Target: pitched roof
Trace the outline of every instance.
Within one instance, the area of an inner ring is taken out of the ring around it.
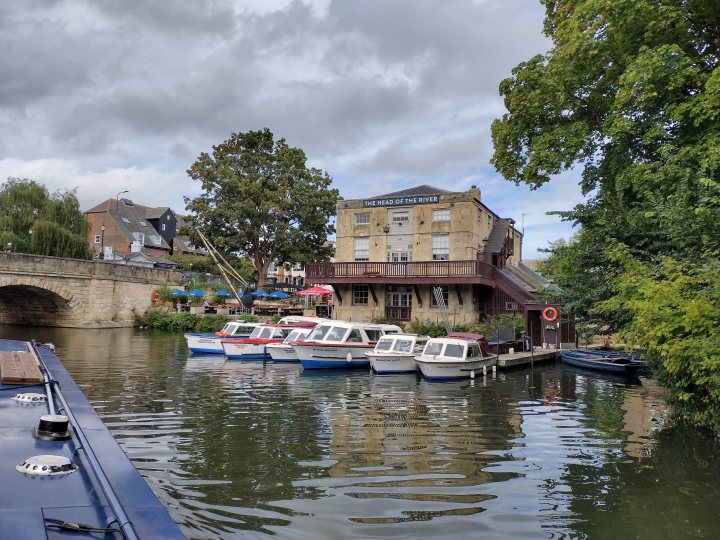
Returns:
[[[84,213],[107,212],[114,220],[118,230],[131,242],[137,238],[142,234],[145,246],[166,250],[170,251],[170,246],[147,220],[146,213],[147,208],[141,205],[136,205],[129,199],[114,199],[111,198]]]
[[[147,219],[158,219],[170,209],[169,207],[145,207],[145,215]]]
[[[393,198],[419,196],[432,195],[442,195],[454,192],[426,185],[422,185],[395,192],[371,197],[372,199],[379,198]]]

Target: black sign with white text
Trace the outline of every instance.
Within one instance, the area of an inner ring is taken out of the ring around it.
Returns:
[[[366,208],[392,206],[399,206],[414,205],[439,203],[439,195],[426,195],[424,196],[401,197],[395,198],[389,198],[369,199],[363,200],[363,206]]]

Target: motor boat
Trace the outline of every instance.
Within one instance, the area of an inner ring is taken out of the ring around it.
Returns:
[[[375,373],[380,374],[415,372],[418,368],[414,357],[422,352],[429,337],[412,334],[399,333],[401,334],[389,334],[380,338],[373,350],[364,353],[369,359],[371,367]]]
[[[482,335],[465,332],[453,332],[446,336],[433,338],[428,340],[421,354],[415,356],[415,361],[423,376],[429,379],[451,379],[474,378],[476,371],[482,371],[488,367],[496,365],[497,355],[490,353],[487,341]]]

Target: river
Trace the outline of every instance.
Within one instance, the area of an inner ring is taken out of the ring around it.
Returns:
[[[716,538],[720,527],[720,447],[709,436],[670,423],[662,391],[652,380],[620,380],[548,364],[462,382],[429,382],[412,375],[372,376],[366,370],[304,374],[300,365],[229,361],[219,358],[189,356],[183,335],[130,329],[89,330],[0,326],[0,337],[54,342],[61,359],[148,483],[189,538],[261,538],[302,539],[377,538],[489,539],[586,538]]]

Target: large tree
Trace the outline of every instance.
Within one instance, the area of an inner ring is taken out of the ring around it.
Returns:
[[[330,219],[335,214],[335,205],[339,197],[337,190],[331,188],[332,179],[321,170],[307,167],[305,154],[301,149],[288,146],[284,139],[275,140],[271,130],[266,129],[244,133],[233,133],[229,139],[213,148],[212,154],[202,153],[188,171],[189,177],[202,182],[202,194],[194,199],[185,198],[192,225],[201,228],[217,248],[246,255],[255,263],[259,285],[265,282],[269,265],[274,261],[307,263],[316,260],[326,260],[331,254],[326,244],[328,235],[335,231]]]
[[[80,210],[78,200],[74,191],[59,191],[51,195],[46,187],[30,179],[10,178],[0,187],[0,248],[18,252],[54,256],[87,259],[91,257],[87,237],[89,225]]]
[[[546,0],[545,34],[553,41],[552,49],[517,66],[500,88],[509,112],[493,123],[494,165],[507,179],[538,188],[559,172],[575,167],[582,169],[581,186],[588,200],[561,216],[580,225],[580,233],[568,243],[555,244],[544,268],[564,290],[568,302],[581,318],[621,330],[647,348],[680,400],[694,393],[709,395],[707,379],[679,374],[667,354],[666,339],[679,339],[680,328],[696,342],[704,344],[706,356],[718,350],[703,339],[707,325],[671,325],[674,333],[665,332],[669,325],[652,332],[647,320],[659,325],[659,317],[681,318],[683,311],[671,305],[659,310],[658,302],[687,298],[693,304],[699,297],[710,303],[718,302],[716,291],[700,278],[688,286],[666,270],[674,264],[689,275],[707,275],[706,266],[716,267],[720,245],[720,0]],[[717,309],[707,309],[710,325],[718,328]],[[652,300],[651,295],[662,289],[674,293]],[[648,279],[639,287],[633,277],[639,273]],[[706,423],[720,427],[720,420]],[[657,281],[658,290],[647,285]]]

